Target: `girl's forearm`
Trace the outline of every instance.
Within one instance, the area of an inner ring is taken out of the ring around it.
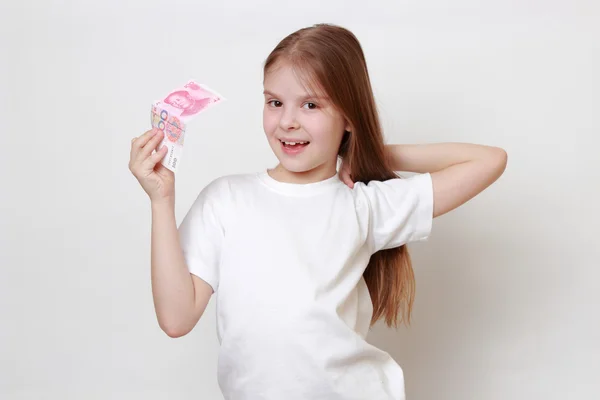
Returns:
[[[161,328],[170,335],[178,335],[182,332],[187,332],[193,324],[192,320],[194,301],[194,288],[191,276],[187,268],[180,243],[176,223],[174,206],[173,202],[153,203],[152,209],[151,256],[151,276],[152,290],[156,314]]]
[[[497,147],[466,143],[434,143],[430,144],[395,144],[387,145],[387,154],[390,159],[390,165],[394,171],[402,171],[422,173],[438,171],[454,165],[472,161],[478,161],[485,162],[494,160],[505,151]]]

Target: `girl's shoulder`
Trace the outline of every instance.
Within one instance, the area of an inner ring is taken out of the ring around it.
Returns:
[[[355,203],[369,208],[371,213],[381,213],[387,215],[402,212],[411,212],[410,207],[416,207],[420,204],[426,207],[431,207],[433,202],[433,190],[431,176],[428,172],[405,177],[399,177],[383,181],[373,180],[367,183],[360,182],[356,182],[352,191]]]
[[[374,253],[381,250],[400,246],[405,243],[427,239],[432,229],[433,211],[433,188],[430,173],[423,173],[404,178],[400,177],[382,181],[371,181],[367,183],[355,183],[353,191],[357,210],[361,209],[368,219],[368,237]]]

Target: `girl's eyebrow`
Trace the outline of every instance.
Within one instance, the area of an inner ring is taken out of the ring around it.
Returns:
[[[312,99],[327,100],[328,98],[324,96],[313,96],[309,94],[305,94],[297,97],[299,99]],[[279,96],[268,90],[264,90],[263,94],[266,95],[277,98],[281,98],[281,96]]]

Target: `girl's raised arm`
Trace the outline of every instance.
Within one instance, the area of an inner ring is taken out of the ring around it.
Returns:
[[[403,171],[423,173],[430,172],[433,184],[434,205],[433,218],[442,215],[458,207],[471,199],[495,182],[503,173],[507,164],[507,152],[497,147],[466,143],[434,143],[432,144],[395,145],[387,145],[392,168],[397,171]]]

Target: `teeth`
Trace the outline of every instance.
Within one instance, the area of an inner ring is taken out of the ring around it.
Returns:
[[[290,142],[282,141],[284,144],[289,145],[293,145],[291,146],[298,144],[305,144],[309,142]]]

